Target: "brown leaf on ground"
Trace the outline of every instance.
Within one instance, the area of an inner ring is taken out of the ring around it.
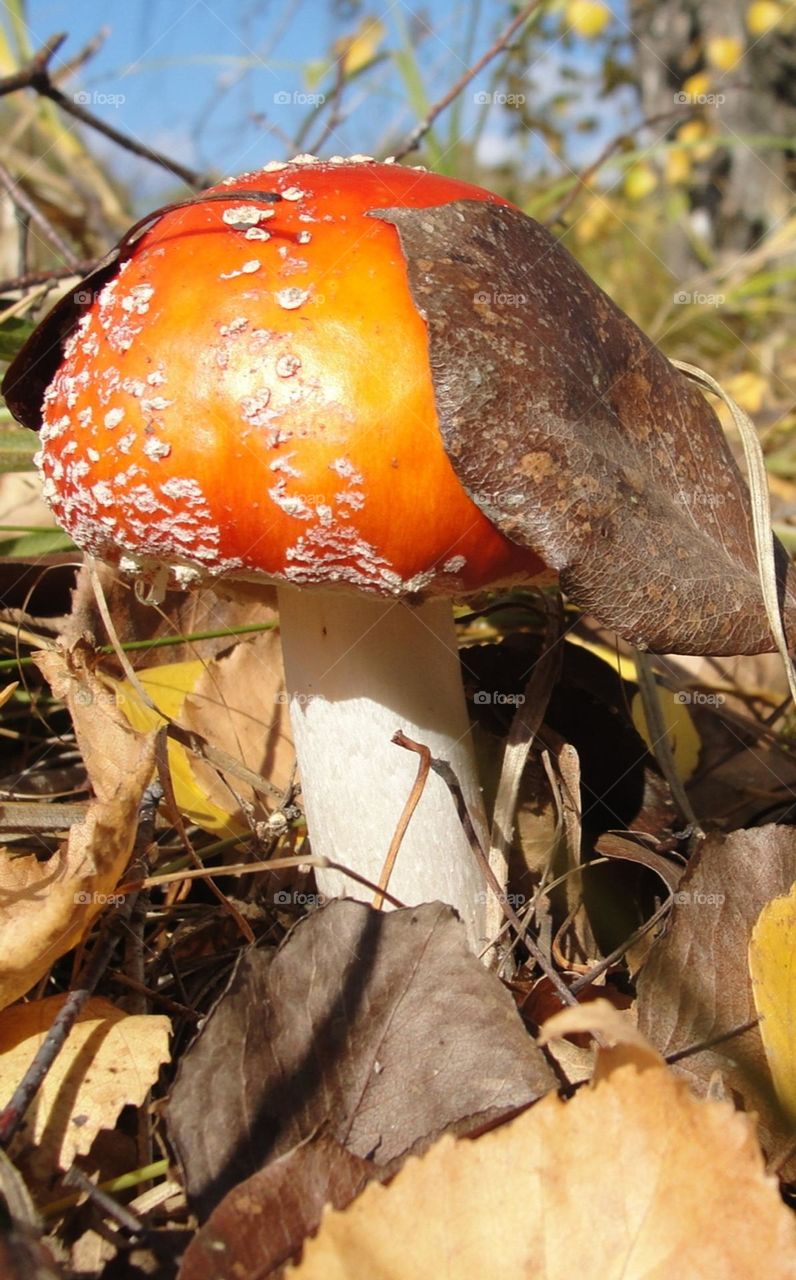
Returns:
[[[85,821],[72,827],[68,839],[48,861],[40,863],[32,857],[0,860],[0,1008],[7,1005],[30,989],[57,959],[78,943],[99,913],[104,910],[129,861],[136,832],[138,805],[154,770],[153,740],[133,732],[109,699],[107,691],[74,655],[69,664],[59,652],[38,655],[37,661],[56,694],[68,703],[82,754],[96,798],[89,805]]]
[[[422,1280],[441,1275],[492,1280],[544,1277],[549,1280],[662,1280],[681,1273],[691,1280],[792,1280],[796,1273],[796,1223],[780,1200],[775,1180],[765,1174],[751,1123],[725,1103],[697,1101],[668,1068],[652,1065],[643,1070],[626,1063],[566,1103],[551,1095],[509,1123],[473,1141],[446,1136],[421,1158],[409,1161],[386,1188],[372,1183],[346,1211],[326,1211],[318,1236],[306,1244],[302,1263],[286,1273],[298,1280],[345,1280],[364,1275],[370,1280]]]
[[[77,1155],[87,1154],[99,1130],[113,1128],[124,1105],[141,1105],[158,1075],[160,1065],[169,1059],[170,1021],[163,1015],[129,1016],[102,997],[89,999],[38,1091],[35,1107],[29,1108],[11,1148],[11,1155],[34,1176],[44,1179],[56,1168],[68,1169]],[[67,997],[59,995],[5,1009],[0,1015],[0,1097],[10,1097],[27,1070]]]
[[[329,1204],[338,1209],[348,1205],[374,1175],[374,1165],[349,1153],[329,1136],[320,1135],[297,1146],[231,1190],[190,1243],[182,1262],[178,1280],[225,1280],[230,1276],[245,1276],[247,1280],[264,1280],[289,1260],[297,1256],[305,1239],[317,1231],[324,1207]]]
[[[792,827],[769,826],[707,838],[694,856],[677,890],[670,928],[653,946],[637,981],[639,1030],[665,1055],[716,1037],[757,1017],[747,959],[751,932],[765,903],[788,892],[796,876],[796,832]],[[715,1072],[720,1072],[726,1087],[732,1090],[747,1110],[759,1113],[762,1143],[771,1159],[785,1152],[793,1137],[779,1110],[758,1026],[682,1060],[676,1068],[704,1095]]]
[[[253,950],[244,955],[227,990],[181,1064],[167,1114],[172,1141],[181,1162],[189,1197],[204,1216],[230,1188],[322,1127],[354,1155],[372,1159],[382,1168],[428,1143],[445,1130],[486,1121],[532,1101],[556,1085],[555,1077],[523,1026],[506,989],[468,950],[462,925],[451,908],[438,903],[382,914],[361,903],[337,899],[298,924],[277,954]],[[213,1121],[209,1125],[207,1107],[212,1097]]]

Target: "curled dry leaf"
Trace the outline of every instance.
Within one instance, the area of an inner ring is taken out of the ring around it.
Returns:
[[[755,1006],[760,1016],[760,1031],[776,1092],[783,1110],[792,1124],[796,1127],[796,883],[787,896],[773,899],[762,910],[753,930],[749,948],[749,965]]]
[[[787,893],[796,878],[796,831],[791,827],[773,825],[709,838],[699,847],[677,889],[670,927],[654,944],[637,980],[638,1029],[665,1055],[721,1036],[757,1017],[748,967],[748,949],[752,931],[762,909],[770,899]],[[762,1143],[771,1159],[784,1154],[792,1144],[791,1127],[782,1114],[776,1098],[758,1025],[682,1060],[676,1068],[701,1094],[706,1092],[715,1073],[720,1073],[726,1088],[759,1116]]]
[[[193,1207],[205,1215],[230,1188],[322,1127],[349,1151],[384,1168],[453,1127],[470,1128],[522,1106],[556,1086],[555,1077],[522,1024],[511,998],[494,973],[487,972],[467,947],[464,928],[452,909],[437,902],[383,914],[352,900],[334,900],[299,923],[277,953],[253,950],[244,954],[230,985],[181,1063],[166,1117]],[[207,1098],[213,1099],[213,1124],[207,1120]],[[235,1054],[235,1071],[228,1070],[230,1050]]]
[[[660,1055],[635,1026],[629,1013],[618,1009],[606,999],[596,999],[560,1010],[546,1021],[540,1031],[539,1042],[543,1046],[552,1040],[575,1033],[588,1032],[604,1046],[610,1046],[610,1051],[620,1048],[630,1051],[631,1059],[640,1070],[650,1066],[660,1066],[664,1063]]]
[[[36,657],[56,696],[67,702],[94,794],[84,821],[70,828],[69,838],[47,862],[40,863],[33,858],[0,859],[0,1007],[4,1007],[30,989],[57,959],[78,943],[99,913],[104,910],[130,859],[136,832],[138,807],[154,766],[153,739],[134,733],[114,705],[105,688],[83,664],[77,651],[68,659],[54,651]]]
[[[77,1155],[86,1155],[99,1130],[113,1128],[123,1105],[141,1105],[157,1077],[160,1065],[168,1060],[170,1024],[166,1016],[128,1016],[104,998],[94,997],[83,1008],[61,1051],[50,1068],[37,1095],[36,1105],[28,1110],[11,1148],[11,1155],[37,1179],[49,1178],[55,1169],[67,1170]],[[4,1009],[0,1015],[0,1096],[9,1098],[23,1077],[67,997],[60,995]]]
[[[473,1141],[445,1136],[421,1158],[410,1160],[387,1187],[372,1183],[346,1211],[326,1211],[318,1236],[306,1244],[302,1263],[286,1272],[298,1280],[345,1280],[364,1275],[370,1280],[422,1280],[443,1274],[485,1280],[544,1276],[546,1280],[629,1280],[656,1280],[680,1274],[695,1280],[793,1279],[796,1272],[796,1224],[780,1200],[775,1180],[765,1174],[751,1123],[725,1103],[701,1102],[666,1068],[653,1065],[642,1071],[627,1062],[565,1103],[552,1094],[509,1123]]]
[[[489,203],[459,201],[430,209],[391,208],[372,212],[397,226],[415,304],[426,321],[440,431],[456,474],[472,499],[509,540],[534,550],[558,573],[569,598],[642,649],[707,654],[764,652],[774,648],[758,576],[749,495],[715,414],[705,399],[598,287],[546,230],[517,210]],[[785,550],[777,544],[778,570],[786,589],[783,609],[791,635],[796,624],[796,596]]]

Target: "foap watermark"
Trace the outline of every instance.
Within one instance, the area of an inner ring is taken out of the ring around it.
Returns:
[[[522,106],[527,102],[526,95],[521,93],[498,91],[491,92],[481,91],[473,94],[473,101],[475,105],[499,105],[513,108]]]
[[[697,507],[702,506],[714,508],[722,506],[728,499],[728,495],[708,490],[695,490],[691,492],[683,491],[678,495],[677,500],[680,505]]]
[[[289,694],[283,690],[275,695],[274,701],[279,705],[292,704],[303,706],[308,705],[314,701],[319,695],[296,693]]]
[[[106,706],[110,707],[118,705],[119,699],[116,693],[109,691],[102,691],[94,692],[85,688],[78,688],[74,696],[74,701],[76,705],[83,706]]]
[[[476,705],[519,706],[524,704],[525,700],[524,694],[516,693],[506,693],[499,691],[478,689],[473,696],[473,703]]]
[[[126,95],[94,91],[79,91],[72,95],[74,103],[79,106],[98,108],[109,107],[118,108],[126,102]]]
[[[322,106],[326,101],[326,95],[322,93],[309,93],[298,91],[279,91],[273,94],[273,101],[275,105],[293,105],[315,107]]]
[[[677,906],[693,906],[720,907],[726,900],[726,896],[722,893],[707,892],[698,890],[678,890],[673,893],[672,900]]]
[[[726,300],[726,296],[722,294],[704,293],[697,291],[694,292],[682,290],[677,292],[673,296],[673,301],[675,305],[693,305],[719,307],[724,305]]]
[[[125,902],[125,895],[116,893],[106,893],[83,891],[78,891],[73,896],[74,905],[120,906]]]
[[[684,705],[714,707],[720,707],[726,700],[723,694],[695,690],[681,690],[674,693],[674,702]]]
[[[517,911],[527,905],[529,900],[525,895],[518,893],[505,893],[495,894],[491,891],[478,891],[475,895],[476,904],[482,905],[497,902],[501,905],[510,907]]]
[[[314,908],[322,906],[326,900],[323,894],[282,890],[274,892],[273,901],[274,906],[298,906],[306,908]]]
[[[719,107],[725,103],[726,99],[726,95],[718,93],[691,93],[683,91],[678,91],[673,96],[674,105],[702,106]]]
[[[497,306],[522,306],[528,304],[528,297],[524,294],[516,294],[482,290],[474,293],[474,301],[476,305]]]

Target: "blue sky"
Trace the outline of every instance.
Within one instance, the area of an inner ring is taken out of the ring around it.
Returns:
[[[398,49],[423,14],[432,32],[423,43],[420,62],[428,96],[433,99],[451,86],[472,59],[485,49],[510,16],[508,6],[491,0],[429,0],[422,7],[376,0],[353,13],[337,0],[182,0],[28,0],[31,39],[36,46],[58,29],[70,33],[62,56],[68,59],[104,27],[110,29],[101,49],[69,87],[90,94],[88,105],[115,126],[197,168],[236,172],[285,155],[291,138],[312,109],[300,97],[309,91],[330,92],[330,78],[308,85],[306,65],[328,66],[333,40],[354,30],[363,14],[381,17],[386,27],[385,48]],[[352,85],[346,100],[350,115],[329,139],[322,153],[364,151],[380,155],[416,122],[395,65],[386,62],[367,84]],[[136,192],[142,206],[163,189],[164,177],[149,165],[132,161],[99,144]],[[512,153],[510,110],[491,107],[482,135],[482,159],[498,160]],[[464,133],[474,126],[478,112],[473,95],[489,86],[489,72],[483,72],[462,100],[460,127]],[[547,89],[556,82],[561,63],[560,50],[552,49],[539,71]],[[595,140],[583,142],[584,157],[620,125],[612,111]],[[568,54],[586,68],[595,53],[586,44]],[[539,163],[545,160],[544,148],[538,143],[527,153]],[[623,0],[612,5],[620,19],[625,9]],[[448,119],[441,124],[442,139],[448,138]]]

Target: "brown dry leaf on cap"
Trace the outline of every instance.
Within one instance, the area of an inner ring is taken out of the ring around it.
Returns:
[[[349,1151],[384,1168],[453,1127],[470,1128],[532,1101],[556,1086],[555,1076],[523,1026],[508,992],[468,949],[463,928],[452,909],[437,902],[383,914],[354,901],[337,899],[299,923],[277,953],[253,950],[244,954],[230,985],[181,1063],[166,1115],[192,1206],[204,1217],[233,1186],[322,1127]],[[213,1098],[213,1125],[207,1123],[207,1097]],[[235,1046],[235,1072],[228,1070],[230,1046]]]
[[[71,828],[68,839],[48,861],[40,863],[33,857],[0,860],[0,1008],[7,1005],[30,989],[58,958],[66,953],[82,939],[95,918],[105,909],[129,861],[135,838],[139,803],[154,769],[153,739],[134,733],[115,707],[106,690],[84,664],[77,649],[67,658],[55,651],[37,655],[37,663],[57,696],[67,703],[95,798],[89,803],[85,820]]]
[[[140,1106],[157,1078],[160,1066],[169,1060],[170,1019],[161,1015],[129,1016],[102,997],[93,997],[87,1002],[48,1073],[11,1146],[10,1154],[34,1177],[47,1179],[55,1168],[68,1169],[78,1155],[87,1154],[99,1130],[113,1128],[124,1105]],[[16,1005],[0,1013],[0,1096],[11,1097],[68,997],[59,995],[29,1003]]]
[[[545,1276],[545,1280],[660,1280],[681,1273],[693,1280],[793,1279],[796,1274],[796,1223],[779,1198],[776,1180],[766,1174],[751,1122],[725,1102],[701,1102],[638,1042],[631,1047],[636,1060],[603,1064],[601,1077],[565,1103],[552,1094],[509,1123],[472,1141],[445,1136],[424,1156],[409,1161],[386,1188],[372,1183],[346,1211],[326,1211],[317,1237],[306,1243],[302,1262],[285,1273],[300,1280],[346,1280],[360,1275],[372,1280],[423,1280],[439,1274],[481,1280]],[[563,1025],[588,1026],[590,1012],[565,1011]]]
[[[796,830],[772,825],[720,836],[712,835],[700,846],[678,887],[669,930],[652,947],[637,980],[639,1029],[665,1056],[730,1031],[757,1017],[747,959],[749,942],[760,912],[769,900],[787,893],[796,878]],[[705,1094],[716,1071],[745,1109],[759,1116],[762,1145],[771,1161],[785,1154],[792,1143],[792,1129],[778,1106],[758,1025],[684,1059],[674,1067],[700,1093]]]
[[[611,301],[546,230],[513,208],[460,200],[430,209],[389,208],[372,212],[398,228],[414,302],[427,324],[431,367],[441,434],[458,478],[475,503],[510,541],[538,552],[575,603],[642,648],[683,653],[741,653],[770,651],[774,646],[762,598],[753,537],[749,496],[716,416],[703,396]],[[777,544],[779,575],[790,584],[784,606],[787,629],[796,627],[796,588],[785,550]]]
[[[245,1276],[247,1280],[264,1280],[287,1261],[297,1256],[305,1239],[317,1231],[325,1204],[342,1209],[356,1197],[375,1173],[374,1165],[351,1154],[328,1136],[322,1134],[302,1143],[230,1191],[189,1244],[179,1271],[179,1280],[224,1280],[231,1276]]]

